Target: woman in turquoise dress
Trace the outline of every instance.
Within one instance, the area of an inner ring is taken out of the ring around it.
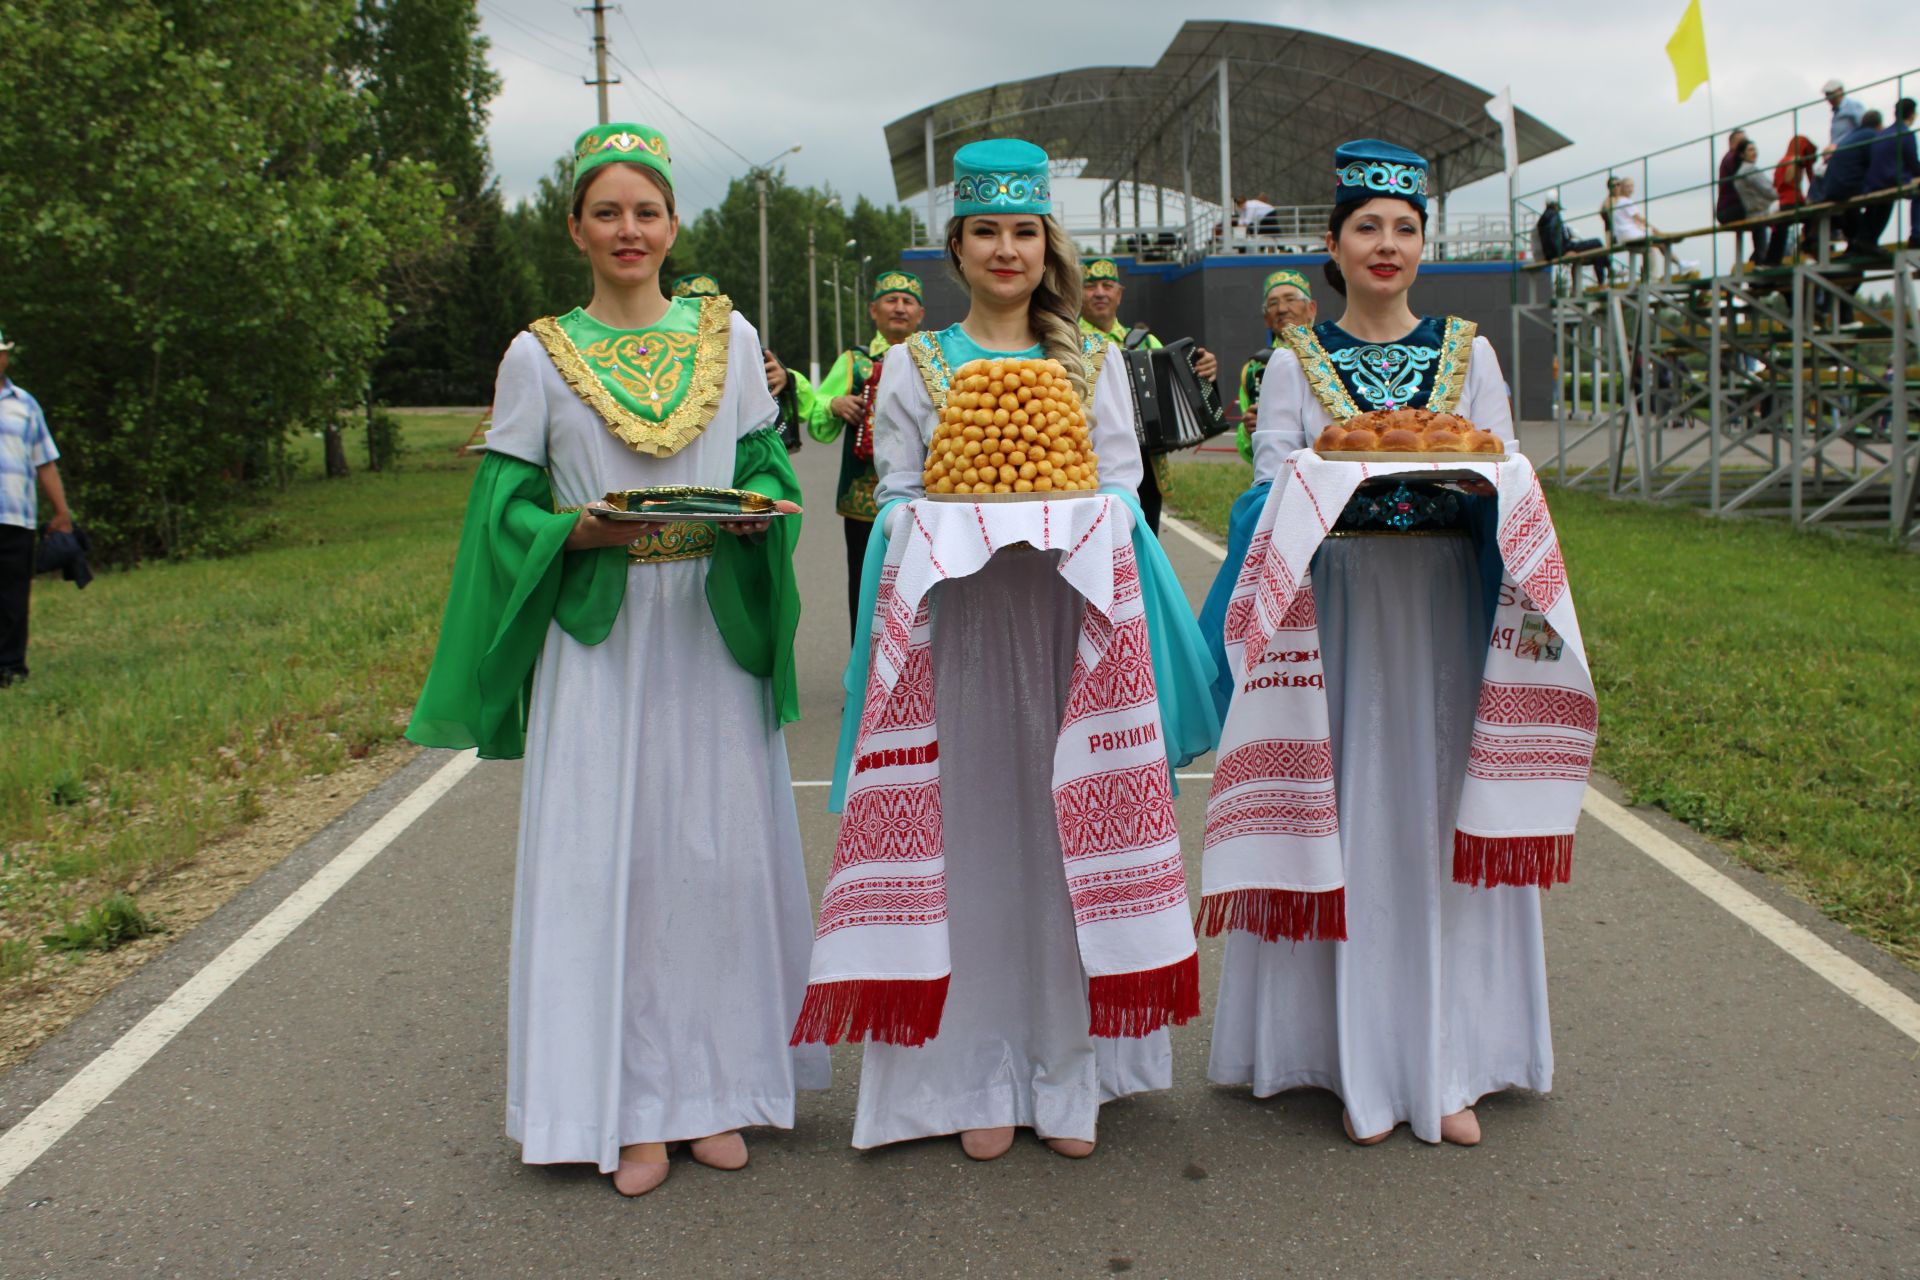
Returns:
[[[940,781],[944,795],[993,797],[944,823],[945,884],[951,976],[938,1033],[919,1047],[870,1042],[865,1049],[853,1141],[856,1148],[957,1133],[968,1156],[990,1160],[1009,1150],[1016,1127],[1029,1127],[1060,1155],[1083,1158],[1094,1150],[1099,1107],[1109,1100],[1171,1084],[1171,1052],[1165,1027],[1140,1038],[1095,1038],[1062,857],[1052,785],[1053,758],[1074,662],[1083,602],[1057,571],[1057,555],[1022,545],[1000,549],[977,574],[941,583],[932,596]],[[923,490],[923,469],[948,377],[965,362],[986,358],[1052,358],[1065,369],[1086,409],[1102,492],[1120,497],[1115,513],[1129,521],[1154,633],[1155,669],[1171,758],[1181,762],[1212,747],[1219,731],[1205,689],[1211,675],[1189,613],[1180,604],[1167,562],[1140,517],[1136,494],[1142,470],[1124,369],[1106,338],[1081,334],[1079,254],[1049,213],[1047,155],[1029,142],[997,140],[972,144],[956,153],[956,215],[946,228],[949,259],[972,300],[965,320],[942,331],[915,333],[884,365],[876,396],[874,442],[879,519],[865,565],[861,627],[848,677],[849,703],[833,802],[838,808],[860,713],[876,584],[889,537]],[[1162,668],[1163,651],[1184,664],[1184,671]]]
[[[1474,1144],[1481,1134],[1470,1104],[1487,1093],[1515,1086],[1544,1091],[1551,1086],[1552,1058],[1539,893],[1529,889],[1475,890],[1450,879],[1452,838],[1500,570],[1496,551],[1472,526],[1492,516],[1491,489],[1477,484],[1473,492],[1386,483],[1361,487],[1316,555],[1311,570],[1324,664],[1347,904],[1346,941],[1268,942],[1244,931],[1230,934],[1224,954],[1209,1073],[1217,1084],[1250,1084],[1259,1097],[1302,1086],[1328,1088],[1343,1099],[1349,1136],[1371,1144],[1404,1122],[1423,1141]],[[1415,314],[1408,304],[1426,234],[1426,161],[1388,143],[1363,139],[1336,151],[1336,203],[1328,236],[1328,279],[1347,299],[1340,321],[1287,329],[1263,377],[1253,442],[1256,486],[1235,508],[1229,554],[1201,619],[1222,666],[1224,610],[1253,531],[1291,452],[1308,446],[1327,425],[1363,411],[1412,407],[1454,412],[1513,446],[1512,410],[1494,351],[1468,320]]]

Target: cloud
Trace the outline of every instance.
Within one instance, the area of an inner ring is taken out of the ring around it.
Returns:
[[[716,3],[609,10],[610,48],[629,68],[610,92],[613,118],[638,118],[665,130],[673,141],[686,217],[718,201],[730,179],[797,142],[804,150],[785,161],[790,179],[891,203],[895,198],[883,134],[886,122],[954,94],[998,82],[1090,65],[1150,65],[1181,25],[1171,6],[1139,0],[1109,0],[1098,6],[986,0],[947,10],[897,4],[727,0]],[[1398,52],[1496,92],[1510,82],[1517,105],[1574,139],[1575,146],[1522,167],[1520,189],[1544,187],[1709,133],[1706,93],[1679,105],[1663,47],[1684,6],[1682,0],[1611,0],[1599,6],[1492,0],[1468,7],[1407,0],[1352,4],[1215,1],[1206,16],[1302,27]],[[1882,7],[1870,31],[1785,0],[1708,4],[1706,18],[1717,122],[1722,128],[1816,99],[1826,77],[1862,84],[1903,71],[1920,45],[1920,7],[1903,4]],[[480,0],[480,14],[504,82],[489,131],[496,168],[509,199],[523,197],[594,116],[588,19],[568,0]],[[1505,209],[1504,183],[1495,179],[1458,192],[1452,208],[1462,211]],[[1781,119],[1756,129],[1764,159],[1783,151],[1793,122]],[[1706,168],[1706,141],[1661,162],[1680,174]],[[1804,120],[1798,132],[1823,137],[1824,106]],[[1355,121],[1355,134],[1391,134],[1391,121]],[[1568,187],[1570,208],[1597,204],[1577,182]],[[1898,94],[1889,86],[1868,96],[1885,109]],[[727,143],[726,147],[687,123],[686,115]]]

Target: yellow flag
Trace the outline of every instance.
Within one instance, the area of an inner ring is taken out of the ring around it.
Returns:
[[[1699,0],[1690,0],[1675,31],[1665,47],[1674,69],[1679,102],[1684,103],[1698,87],[1709,79],[1705,36]]]

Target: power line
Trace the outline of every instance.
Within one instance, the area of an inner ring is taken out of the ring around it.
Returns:
[[[521,50],[495,41],[493,46],[503,52],[521,59],[532,64],[568,77],[573,79],[578,73],[575,69],[557,67],[552,64],[533,57]]]
[[[569,58],[578,58],[582,56],[577,46],[560,44],[549,38],[545,33],[486,0],[480,0],[481,6],[494,17],[513,26],[540,43],[549,50]]]
[[[734,155],[751,169],[754,163],[724,139],[695,120],[670,99],[657,84],[647,84],[639,72],[618,55],[609,53],[615,62],[646,87],[680,118]],[[634,46],[659,79],[657,68],[654,68],[637,31],[622,8],[619,12],[633,39]]]

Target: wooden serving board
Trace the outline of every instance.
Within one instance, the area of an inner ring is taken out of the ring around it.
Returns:
[[[1504,461],[1509,458],[1507,454],[1447,452],[1367,451],[1316,451],[1316,455],[1324,459],[1366,462],[1417,462],[1457,464],[1485,461]]]

